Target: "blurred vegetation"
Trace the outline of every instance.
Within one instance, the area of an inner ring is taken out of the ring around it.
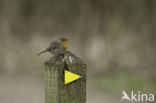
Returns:
[[[114,73],[110,73],[110,74],[105,76],[103,75],[104,76],[99,76],[95,78],[89,78],[93,81],[91,82],[90,80],[89,85],[90,89],[91,87],[98,88],[98,89],[104,91],[102,92],[113,93],[121,93],[121,91],[124,91],[122,90],[129,92],[133,91],[137,93],[139,90],[142,93],[152,93],[156,94],[156,87],[155,89],[156,85],[155,80],[148,76],[142,75],[138,73],[130,71],[129,72],[127,71],[121,71],[123,72]]]

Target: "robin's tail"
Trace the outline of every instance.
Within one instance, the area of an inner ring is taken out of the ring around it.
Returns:
[[[48,49],[45,50],[37,54],[37,56],[38,56],[43,53],[48,51]]]

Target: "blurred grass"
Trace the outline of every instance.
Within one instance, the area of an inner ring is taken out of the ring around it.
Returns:
[[[123,90],[128,92],[133,91],[137,93],[139,90],[142,93],[152,93],[156,94],[156,84],[153,79],[149,76],[147,76],[134,72],[122,71],[124,72],[116,72],[112,74],[111,72],[110,75],[103,75],[93,78],[89,78],[92,80],[90,81],[89,81],[88,85],[90,86],[88,87],[93,87],[103,91],[103,92],[116,93],[121,93]]]

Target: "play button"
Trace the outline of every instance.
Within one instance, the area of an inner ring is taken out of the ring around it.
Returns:
[[[77,80],[83,76],[81,76],[76,74],[68,71],[66,69],[65,72],[65,77],[64,75],[65,80],[64,84],[66,85],[76,80]]]

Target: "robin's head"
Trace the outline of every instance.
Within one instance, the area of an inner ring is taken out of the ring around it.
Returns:
[[[66,38],[61,38],[58,40],[65,41],[67,42],[69,40]]]
[[[61,38],[58,40],[60,40],[63,46],[63,49],[66,50],[67,48],[67,43],[68,39],[66,38]]]

